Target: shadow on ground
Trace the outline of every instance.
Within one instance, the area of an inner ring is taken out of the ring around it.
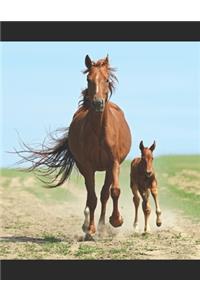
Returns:
[[[0,238],[0,242],[16,242],[14,243],[23,242],[30,242],[40,244],[49,243],[49,242],[53,243],[57,243],[63,241],[60,239],[52,237],[38,238],[29,237],[23,236],[11,236],[9,237],[2,237]]]

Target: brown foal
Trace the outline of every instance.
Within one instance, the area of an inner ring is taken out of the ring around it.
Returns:
[[[130,186],[132,190],[133,196],[133,200],[135,207],[135,212],[134,227],[137,231],[138,223],[138,209],[140,201],[139,193],[143,199],[142,206],[144,214],[145,223],[144,230],[145,233],[150,230],[149,224],[148,226],[148,221],[151,211],[150,203],[149,199],[150,191],[152,195],[155,202],[156,210],[156,216],[157,214],[156,222],[157,226],[161,226],[161,212],[158,200],[158,195],[157,182],[155,174],[153,167],[153,152],[156,146],[155,141],[149,148],[144,146],[141,140],[139,147],[141,151],[141,158],[136,158],[132,161],[131,166],[130,182]]]

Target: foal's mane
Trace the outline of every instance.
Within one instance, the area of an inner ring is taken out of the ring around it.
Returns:
[[[109,66],[109,64],[107,64],[107,69],[109,81],[109,88],[110,94],[109,99],[110,99],[115,89],[116,82],[118,82],[118,80],[115,74],[116,70],[115,68]],[[79,102],[79,107],[88,108],[89,106],[88,91],[88,87],[81,92],[82,99]],[[106,64],[104,59],[101,59],[96,62],[93,62],[93,66],[96,67],[101,67]],[[90,69],[87,68],[87,69],[83,71],[83,74],[85,74],[89,73]]]

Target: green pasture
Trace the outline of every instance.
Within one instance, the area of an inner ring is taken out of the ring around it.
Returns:
[[[154,166],[157,176],[159,191],[159,198],[161,206],[173,209],[177,209],[193,219],[200,220],[200,155],[177,155],[175,156],[161,156],[154,159]],[[28,192],[33,194],[43,201],[74,201],[76,197],[69,191],[60,187],[53,189],[48,189],[43,187],[42,183],[36,180],[34,185],[30,186],[23,185],[24,183],[30,176],[34,178],[34,175],[30,173],[13,169],[1,169],[2,184],[5,188],[8,187],[8,194],[11,180],[15,177],[19,178],[20,185],[16,188],[16,192],[20,189],[27,190]],[[132,197],[130,187],[130,161],[126,160],[122,165],[120,175],[120,184],[122,201],[131,201]],[[85,189],[83,177],[75,170],[74,170],[69,180],[80,190],[84,190]],[[96,190],[99,197],[100,190],[103,184],[104,176],[104,172],[96,172]]]
[[[14,169],[7,169],[3,168],[5,169],[1,169],[0,174],[2,178],[3,176],[3,182],[2,180],[1,185],[5,188],[7,188],[8,194],[10,188],[12,179],[14,178],[18,178],[19,185],[13,187],[16,191],[16,193],[22,190],[26,191],[35,196],[42,201],[57,201],[61,202],[63,201],[67,201],[67,199],[74,200],[75,200],[75,198],[67,189],[63,189],[59,187],[55,189],[49,189],[43,186],[45,185],[33,176],[35,175],[26,171]],[[26,180],[31,177],[34,178],[34,184],[33,184],[29,186],[25,184]]]

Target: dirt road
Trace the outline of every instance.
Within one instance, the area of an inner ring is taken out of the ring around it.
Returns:
[[[62,189],[68,191],[72,197],[62,202],[56,201],[41,201],[41,195],[37,197],[37,193],[34,194],[28,190],[35,187],[37,183],[34,178],[29,176],[23,182],[17,177],[13,177],[9,182],[5,183],[5,178],[1,177],[1,188],[0,207],[1,211],[0,236],[0,258],[3,259],[200,259],[200,235],[199,224],[195,223],[185,217],[178,211],[162,208],[163,225],[158,229],[155,224],[155,210],[152,202],[152,212],[150,217],[151,233],[146,235],[142,234],[144,221],[142,212],[140,206],[140,216],[139,220],[140,224],[139,233],[133,233],[133,205],[131,199],[124,199],[122,194],[120,201],[120,208],[124,221],[123,227],[116,229],[107,223],[104,235],[97,233],[95,237],[95,241],[83,241],[83,234],[81,228],[83,220],[83,212],[85,204],[86,194],[85,190],[81,189],[72,182],[67,183]],[[107,221],[112,211],[112,202],[110,198],[107,211]],[[100,207],[100,200],[96,212],[96,222],[98,222]]]

